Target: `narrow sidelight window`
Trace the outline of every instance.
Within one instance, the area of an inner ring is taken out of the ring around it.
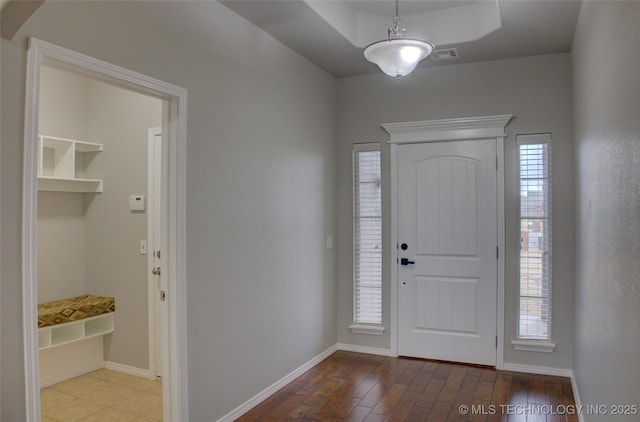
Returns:
[[[550,340],[551,331],[551,187],[551,134],[537,134],[535,135],[517,135],[518,150],[520,199],[519,203],[520,225],[519,284],[519,308],[518,339]]]
[[[359,323],[382,324],[382,213],[381,190],[381,170],[379,144],[355,144],[353,151],[353,199],[354,219],[353,223],[354,247],[354,322]]]

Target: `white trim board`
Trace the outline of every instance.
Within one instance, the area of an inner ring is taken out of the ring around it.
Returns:
[[[155,143],[155,136],[162,136],[162,127],[148,128],[147,145],[147,211],[147,278],[148,328],[149,368],[149,374],[162,374],[162,358],[161,353],[158,349],[158,332],[163,333],[167,332],[166,326],[161,325],[167,320],[156,315],[161,314],[160,306],[157,302],[155,276],[152,270],[154,267],[156,250],[155,246],[161,243],[161,229],[157,229],[158,219],[162,218],[160,210],[156,207],[156,195],[161,201],[162,195],[161,181],[156,176],[159,165],[161,174],[162,158],[162,138],[160,143],[159,150]],[[159,156],[160,162],[155,158]],[[160,343],[163,335],[160,335]]]
[[[141,377],[153,380],[157,379],[151,372],[150,370],[135,367],[115,362],[106,361],[104,367],[106,369],[112,370],[130,375]]]
[[[494,116],[486,116],[409,122],[393,123],[385,123],[381,125],[384,130],[388,132],[391,136],[389,143],[413,143],[436,142],[451,140],[480,139],[493,138],[505,138],[504,128],[512,118],[512,115],[496,115]]]
[[[246,413],[285,386],[290,383],[338,350],[336,345],[333,345],[318,355],[302,365],[254,396],[238,407],[219,419],[218,422],[230,422],[235,420]]]
[[[24,367],[25,381],[25,412],[26,422],[40,422],[40,398],[37,317],[37,250],[36,229],[37,207],[37,141],[39,122],[39,91],[40,71],[43,63],[86,75],[141,93],[155,96],[163,100],[163,132],[166,137],[163,154],[167,159],[163,171],[163,179],[168,182],[167,195],[163,195],[162,205],[167,215],[162,249],[168,251],[165,263],[168,282],[168,334],[163,341],[163,347],[167,351],[163,371],[165,378],[163,385],[165,419],[173,421],[188,421],[186,330],[186,158],[187,90],[136,72],[30,37],[27,59],[25,106],[22,221],[22,290]]]
[[[556,348],[556,344],[550,341],[521,340],[513,340],[511,343],[514,349],[518,351],[525,351],[547,353],[551,353]]]
[[[574,400],[577,408],[582,408],[582,404],[578,390],[577,382],[575,376],[575,375],[572,370],[572,372],[571,381],[573,394],[574,396]],[[579,422],[585,422],[585,420],[584,416],[581,411],[578,415],[577,414]]]
[[[573,377],[573,373],[572,369],[558,368],[529,365],[508,363],[504,363],[504,364],[501,370],[516,372],[521,372],[525,373],[534,374],[556,376],[572,378]]]
[[[365,324],[361,324],[355,323],[349,326],[350,331],[355,334],[360,334],[375,335],[382,336],[386,328],[381,325]]]
[[[336,346],[337,350],[368,354],[377,355],[383,356],[394,357],[390,349],[377,348],[373,347],[364,346],[349,344],[338,343]]]

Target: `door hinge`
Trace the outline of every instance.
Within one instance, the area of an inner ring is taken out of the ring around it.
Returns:
[[[496,169],[500,168],[499,167],[499,160],[497,155],[496,157]]]
[[[495,346],[497,349],[498,345],[498,338],[496,334],[495,339]]]
[[[496,249],[496,259],[499,259],[499,246],[497,246]]]

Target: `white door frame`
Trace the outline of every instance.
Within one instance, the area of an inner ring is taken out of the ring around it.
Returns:
[[[499,251],[504,251],[505,238],[504,181],[504,149],[505,127],[511,119],[512,115],[489,116],[382,124],[382,128],[390,135],[391,173],[391,239],[389,251],[391,290],[390,305],[390,325],[391,355],[398,356],[398,273],[399,269],[398,258],[398,173],[397,153],[399,144],[470,140],[495,139],[497,143],[497,182],[498,242]],[[498,281],[497,296],[497,342],[496,367],[502,370],[504,357],[504,252],[498,253],[497,270]]]
[[[165,253],[165,271],[168,288],[167,338],[163,340],[166,355],[163,371],[166,377],[163,387],[164,416],[166,421],[186,421],[188,417],[186,376],[187,372],[186,337],[186,258],[185,215],[187,90],[129,70],[31,37],[28,50],[25,107],[22,232],[23,340],[25,359],[25,369],[26,422],[37,422],[41,421],[39,375],[37,305],[37,143],[39,120],[40,73],[42,64],[49,64],[58,66],[112,83],[118,86],[163,99],[163,133],[166,140],[163,144],[163,179],[169,182],[161,203],[164,209],[162,249]]]
[[[162,344],[158,344],[166,335],[166,327],[163,323],[165,319],[163,313],[164,309],[159,302],[159,290],[165,290],[163,285],[158,289],[156,285],[156,276],[153,272],[156,262],[156,253],[162,250],[162,245],[155,247],[162,238],[161,230],[157,227],[163,223],[157,220],[162,218],[159,207],[155,207],[158,198],[162,198],[161,174],[162,162],[162,140],[158,150],[156,143],[156,136],[161,136],[163,128],[157,127],[148,129],[148,152],[147,169],[148,175],[147,180],[148,184],[147,193],[147,238],[148,246],[147,250],[148,302],[149,369],[150,375],[155,377],[162,374]],[[159,282],[162,284],[162,277]]]

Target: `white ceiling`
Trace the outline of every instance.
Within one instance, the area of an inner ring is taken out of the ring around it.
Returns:
[[[428,57],[420,66],[433,66],[566,52],[570,51],[581,2],[576,0],[401,0],[399,5],[402,22],[401,27],[407,28],[407,37],[413,32],[429,33],[425,40],[436,43],[436,49],[457,47],[461,58],[437,61]],[[379,72],[378,68],[364,59],[361,46],[373,36],[378,40],[386,37],[386,31],[395,13],[395,2],[391,0],[322,1],[310,0],[221,0],[223,4],[331,74],[337,77],[352,76]],[[496,24],[495,28],[483,26],[484,11],[493,9],[496,16],[489,16],[489,24]],[[369,28],[380,35],[373,35],[358,27],[365,19],[369,19]],[[474,40],[474,30],[480,38]]]
[[[401,16],[407,14],[421,13],[438,10],[466,5],[477,2],[474,0],[435,0],[431,1],[419,0],[401,0],[399,4],[399,9]],[[352,1],[342,1],[353,9],[358,12],[366,13],[386,17],[393,17],[395,13],[395,5],[394,0],[350,0]]]

